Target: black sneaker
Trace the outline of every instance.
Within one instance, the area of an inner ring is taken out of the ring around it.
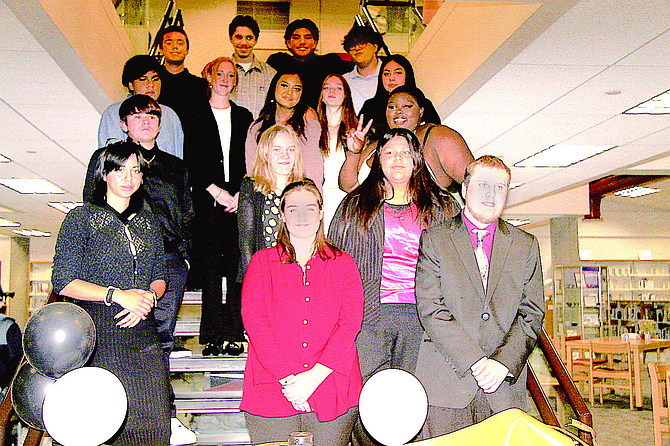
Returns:
[[[229,355],[232,356],[237,356],[241,355],[244,351],[244,347],[242,343],[243,342],[228,342],[225,348],[224,349],[224,353]]]
[[[221,354],[221,347],[214,344],[207,344],[203,350],[202,353],[203,356],[217,356]]]

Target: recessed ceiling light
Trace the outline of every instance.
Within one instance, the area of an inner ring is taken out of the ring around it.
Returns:
[[[656,193],[662,191],[659,189],[646,187],[636,186],[614,192],[614,195],[623,197],[634,198]]]
[[[13,230],[14,233],[28,237],[50,237],[51,233],[33,229],[31,230]]]
[[[79,202],[48,202],[48,205],[53,208],[58,210],[66,214],[71,210],[75,208],[76,207],[83,205],[83,203]]]
[[[43,179],[33,179],[12,178],[8,179],[0,179],[0,184],[1,184],[21,194],[62,194],[66,192],[52,183]]]
[[[523,167],[556,168],[567,167],[616,147],[615,145],[595,146],[597,145],[554,145],[518,162],[514,164],[514,167]]]
[[[0,163],[10,163],[11,161],[10,159],[1,154],[0,155]]]
[[[532,221],[529,219],[506,219],[507,222],[515,227],[524,225],[529,223]]]
[[[623,112],[623,114],[670,114],[670,89],[642,103]]]
[[[18,227],[22,225],[20,223],[5,219],[6,218],[0,218],[0,227]]]

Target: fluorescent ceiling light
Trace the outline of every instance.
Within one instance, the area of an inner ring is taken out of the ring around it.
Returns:
[[[670,90],[669,90],[623,112],[623,114],[651,114],[655,115],[662,114],[670,114]]]
[[[21,194],[63,194],[66,192],[52,183],[43,179],[33,179],[12,178],[8,179],[0,179],[0,184],[1,184]]]
[[[33,230],[13,230],[14,233],[28,237],[50,237],[52,233],[31,229]]]
[[[21,226],[21,224],[17,222],[11,221],[4,218],[0,218],[0,227],[17,227]]]
[[[532,221],[529,219],[506,219],[507,222],[515,227],[524,225],[529,223]]]
[[[659,189],[646,187],[636,186],[614,192],[614,195],[623,197],[634,198],[656,193],[662,191]]]
[[[10,163],[11,161],[10,159],[1,154],[0,155],[0,163]]]
[[[590,145],[554,145],[514,164],[515,167],[555,167],[553,168],[567,167],[616,147],[615,145],[606,145],[602,146]]]
[[[58,210],[66,214],[71,210],[79,206],[83,205],[83,203],[79,202],[48,202],[48,205],[53,208]]]

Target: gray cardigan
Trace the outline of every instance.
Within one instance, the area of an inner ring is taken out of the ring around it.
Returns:
[[[343,201],[336,211],[329,228],[328,239],[333,245],[347,253],[355,259],[361,276],[365,298],[363,324],[375,324],[379,319],[381,314],[380,307],[380,290],[382,277],[383,255],[385,236],[385,227],[383,206],[371,218],[367,233],[359,224],[357,220],[343,218],[345,200]],[[445,210],[438,206],[434,206],[431,214],[430,227],[448,220],[459,212],[459,206],[454,200],[451,204],[451,214],[445,214]]]

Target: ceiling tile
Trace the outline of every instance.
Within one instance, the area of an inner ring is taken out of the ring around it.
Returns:
[[[670,3],[666,0],[584,0],[575,5],[545,32],[514,59],[513,63],[575,65],[610,65],[616,62],[667,30],[670,13]]]

